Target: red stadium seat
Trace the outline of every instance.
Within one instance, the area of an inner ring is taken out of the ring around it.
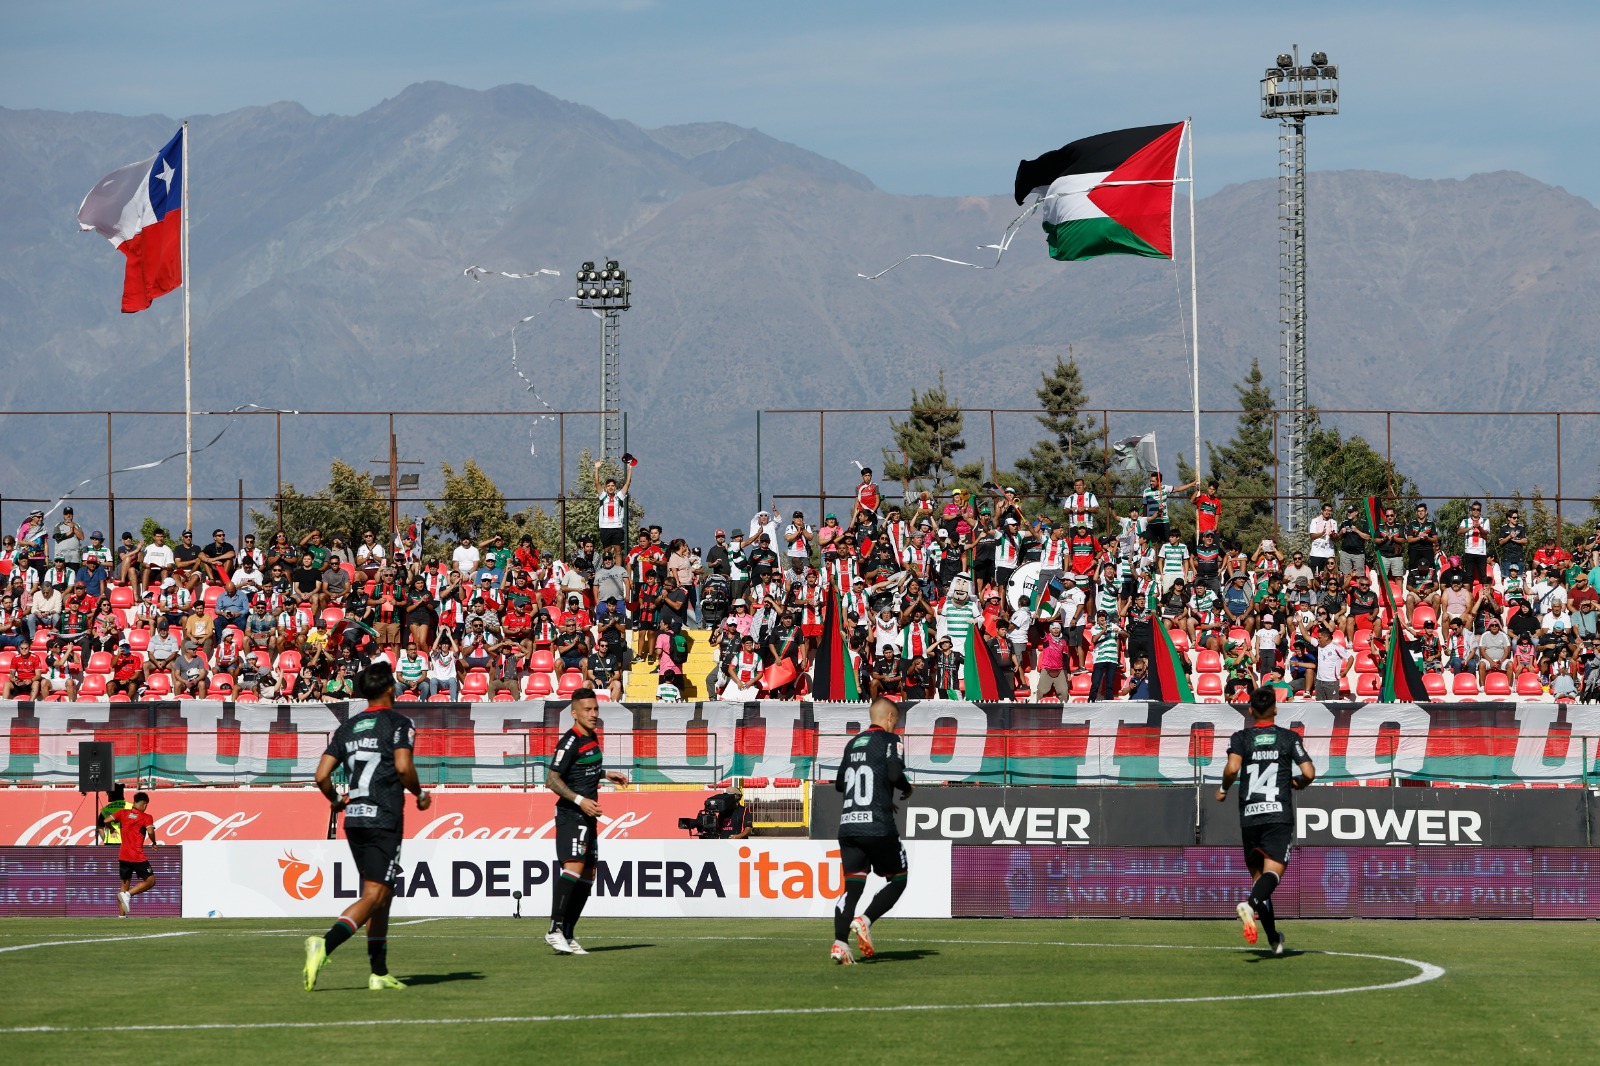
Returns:
[[[1194,691],[1197,696],[1223,696],[1224,688],[1223,677],[1219,672],[1198,673]]]
[[[1468,672],[1461,672],[1454,675],[1451,688],[1452,693],[1457,696],[1477,696],[1480,691],[1475,675]]]
[[[1363,629],[1357,631],[1352,648],[1357,654],[1366,653],[1370,651],[1371,644],[1372,640],[1370,631]]]
[[[461,681],[461,699],[470,701],[483,699],[487,695],[488,681],[487,672],[482,670],[471,670]]]
[[[1535,673],[1523,672],[1517,676],[1515,690],[1517,695],[1535,697],[1544,695],[1544,689]]]
[[[134,607],[136,603],[136,597],[132,588],[124,585],[110,587],[109,596],[111,605],[115,608],[126,610]]]
[[[553,690],[551,679],[548,673],[535,673],[529,675],[526,680],[524,690],[524,698],[539,699],[547,697],[552,694]]]
[[[240,703],[259,703],[259,697],[255,690],[247,690],[239,691],[234,698],[235,702]]]
[[[146,680],[143,697],[153,699],[158,699],[171,694],[171,682],[170,675],[165,672],[157,672],[152,674]]]
[[[1510,680],[1505,671],[1493,670],[1486,673],[1483,688],[1483,694],[1491,696],[1509,696],[1512,692]]]
[[[90,654],[87,666],[87,673],[91,675],[99,674],[103,675],[112,673],[114,669],[114,661],[112,656],[109,652],[97,651]]]
[[[230,700],[236,692],[236,684],[234,676],[228,673],[217,673],[210,678],[205,698],[217,700]]]
[[[506,690],[498,690],[492,698],[492,702],[515,702],[517,698],[514,694]]]
[[[1194,666],[1197,673],[1222,673],[1223,666],[1220,654],[1212,649],[1200,649],[1196,654]]]
[[[575,671],[568,671],[560,677],[557,689],[557,695],[563,698],[568,698],[578,689],[584,686],[584,680],[582,675]]]
[[[323,609],[320,616],[322,623],[325,628],[330,629],[345,618],[345,612],[343,608],[338,606],[330,606]]]
[[[205,588],[203,595],[203,604],[205,612],[214,612],[216,603],[221,597],[225,591],[222,586],[210,585]]]
[[[1438,620],[1435,610],[1427,604],[1418,604],[1411,612],[1411,624],[1414,629],[1420,630],[1426,622]]]
[[[86,675],[78,690],[77,698],[81,701],[99,701],[104,699],[107,691],[107,679],[104,674],[92,673]]]
[[[1181,654],[1186,653],[1190,650],[1190,645],[1188,635],[1184,631],[1177,629],[1171,629],[1169,633],[1175,649]]]
[[[0,673],[8,673],[13,665],[16,655],[16,651],[10,647],[0,650]]]
[[[277,662],[277,668],[282,671],[298,673],[302,668],[302,658],[300,652],[296,650],[290,649],[280,653]]]
[[[1358,676],[1356,695],[1363,697],[1376,697],[1382,694],[1382,679],[1377,673],[1364,673]]]
[[[1447,687],[1442,674],[1435,672],[1428,672],[1423,675],[1424,687],[1428,695],[1441,697],[1447,694]]]
[[[555,669],[555,657],[550,649],[535,649],[529,659],[528,665],[530,670],[536,673],[552,673]]]
[[[452,702],[452,696],[447,692],[441,692],[430,696],[427,702],[443,703]]]
[[[46,628],[41,628],[35,632],[30,646],[32,651],[44,651],[48,650],[50,642],[56,635],[54,631]]]
[[[1091,688],[1092,675],[1085,673],[1080,673],[1072,677],[1069,690],[1071,696],[1088,696]]]
[[[1357,674],[1377,674],[1377,666],[1368,652],[1363,650],[1355,653],[1354,669]]]
[[[151,630],[142,628],[137,628],[129,631],[127,635],[128,642],[132,651],[143,653],[147,651],[151,636]]]

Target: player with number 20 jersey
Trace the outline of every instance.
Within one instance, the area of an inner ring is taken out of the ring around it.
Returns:
[[[895,819],[894,792],[908,798],[913,788],[905,773],[903,741],[893,732],[900,716],[896,703],[880,697],[870,705],[871,726],[846,743],[834,788],[842,794],[839,840],[846,890],[837,907],[834,921],[835,940],[829,955],[836,964],[854,963],[848,943],[849,933],[854,932],[864,959],[874,955],[870,927],[896,903],[905,890],[908,864]],[[888,884],[877,893],[862,916],[854,915],[871,871],[886,879]]]

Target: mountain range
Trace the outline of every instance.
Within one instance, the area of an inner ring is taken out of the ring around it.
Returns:
[[[750,129],[712,122],[649,131],[523,85],[478,92],[427,82],[354,116],[318,116],[288,102],[190,120],[194,407],[217,412],[252,403],[270,409],[447,412],[396,419],[400,458],[424,462],[424,490],[439,485],[438,464],[476,457],[509,498],[551,497],[560,485],[561,442],[543,407],[590,412],[598,405],[599,322],[563,302],[581,261],[618,258],[633,278],[633,306],[621,320],[623,391],[638,496],[654,519],[702,543],[712,526],[747,522],[757,503],[756,410],[829,408],[821,451],[817,415],[769,414],[761,420],[761,498],[785,497],[848,494],[856,460],[879,465],[891,415],[940,375],[964,407],[1017,410],[967,416],[968,456],[1010,462],[1032,440],[1039,373],[1070,347],[1096,406],[1184,411],[1190,403],[1186,203],[1180,198],[1179,259],[1052,263],[1031,220],[996,270],[979,271],[917,259],[873,282],[860,279],[913,251],[981,261],[1017,210],[1008,196],[893,196],[845,165]],[[1581,412],[1600,352],[1600,212],[1585,200],[1510,171],[1445,181],[1352,171],[1312,174],[1308,186],[1309,400],[1325,410]],[[182,410],[181,296],[175,292],[136,316],[117,313],[123,258],[73,220],[79,200],[102,173],[151,154],[172,135],[177,119],[0,109],[0,206],[11,223],[0,236],[0,322],[7,368],[0,381],[1,495],[50,498],[105,470],[104,417],[18,415],[20,411]],[[1202,406],[1227,410],[1253,357],[1275,378],[1279,359],[1277,182],[1227,186],[1195,204]],[[1557,484],[1554,417],[1329,415],[1325,421],[1366,437],[1432,494],[1488,494]],[[227,426],[225,437],[195,460],[197,496],[271,496],[278,459],[271,418],[197,418],[196,446]],[[319,488],[334,456],[360,467],[388,454],[384,417],[284,416],[281,460],[286,481]],[[148,462],[182,447],[181,419],[120,415],[114,421],[114,465]],[[1563,416],[1561,485],[1568,498],[1592,495],[1600,456],[1595,415]],[[135,497],[182,495],[182,462],[116,478],[120,507],[172,519],[182,508]],[[1156,429],[1164,462],[1193,449],[1188,415],[1112,415],[1112,436]],[[598,429],[591,415],[566,417],[566,482]],[[470,264],[508,272],[559,269],[560,278],[470,280]],[[214,502],[196,523],[232,526],[235,504]],[[1226,439],[1234,419],[1222,412],[1203,419],[1207,437]],[[519,367],[538,388],[531,394],[511,366],[511,327],[517,326]],[[1008,188],[1015,159],[994,160],[995,191]],[[1046,134],[1029,154],[1091,131]],[[502,418],[449,418],[450,411],[506,411]]]

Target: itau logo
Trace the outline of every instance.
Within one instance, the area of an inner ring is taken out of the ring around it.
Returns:
[[[321,869],[299,859],[290,852],[285,852],[285,856],[277,861],[283,871],[282,882],[285,893],[290,897],[297,900],[308,900],[317,896],[323,886],[323,874]]]

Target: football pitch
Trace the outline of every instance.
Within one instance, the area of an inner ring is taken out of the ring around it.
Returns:
[[[301,989],[302,938],[322,930],[263,920],[7,920],[0,927],[0,1061],[248,1062],[253,1066],[338,1060],[471,1063],[539,1061],[669,1063],[857,1061],[923,1063],[980,1060],[1205,1063],[1600,1062],[1600,980],[1595,973],[1596,929],[1589,923],[1337,921],[1285,923],[1290,952],[1280,959],[1243,946],[1236,922],[1036,920],[893,920],[875,927],[876,959],[847,968],[826,961],[832,931],[822,922],[591,919],[579,929],[589,957],[556,956],[543,944],[541,919],[427,919],[397,922],[390,932],[390,970],[411,985],[405,991],[369,992],[364,942],[353,939],[332,957],[312,994]]]

